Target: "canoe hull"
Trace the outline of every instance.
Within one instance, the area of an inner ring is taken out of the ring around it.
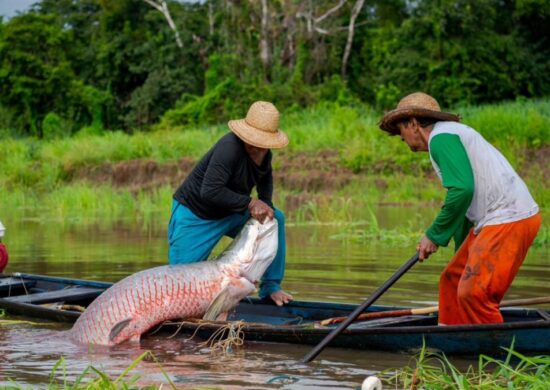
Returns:
[[[547,310],[514,308],[501,310],[507,322],[502,324],[449,326],[437,326],[437,317],[433,315],[416,315],[374,320],[354,324],[331,342],[330,347],[392,351],[415,351],[423,346],[455,355],[494,354],[506,353],[505,349],[513,346],[517,352],[533,354],[550,354],[550,314]],[[241,326],[247,341],[286,343],[316,345],[336,326],[326,327],[315,325],[317,321],[328,318],[349,315],[357,305],[322,302],[307,302],[295,301],[280,308],[270,302],[251,298],[242,301],[231,315],[228,322],[207,322],[196,320],[167,323],[161,328],[160,333],[173,334],[178,328],[181,335],[195,334],[202,338],[208,338],[215,332],[232,324]],[[60,303],[86,306],[104,291],[111,283],[52,277],[40,275],[15,274],[0,276],[0,307],[9,313],[40,319],[71,323],[79,317],[79,312],[58,309]],[[368,312],[402,309],[388,306],[372,306]]]
[[[344,331],[329,344],[330,347],[401,352],[409,352],[419,350],[424,345],[429,349],[441,351],[447,354],[460,355],[489,354],[493,356],[507,353],[506,349],[513,345],[514,350],[523,353],[550,354],[550,323],[545,320],[519,321],[510,323],[489,325],[437,326],[434,316],[410,316],[406,318],[394,319],[394,325],[390,320],[381,322],[386,326],[358,327]],[[333,328],[321,329],[302,328],[298,325],[275,325],[269,326],[264,323],[247,323],[246,306],[262,304],[257,301],[242,302],[229,319],[245,321],[242,328],[246,341],[252,341],[316,345],[322,341]],[[221,328],[227,327],[227,323],[199,323],[186,321],[165,326],[166,331],[173,332],[179,327],[181,332],[187,334],[196,332],[198,336],[206,339]],[[318,310],[320,306],[328,306],[330,310],[346,305],[317,302],[295,302],[296,307],[313,306]],[[504,310],[509,313],[508,317],[537,315],[536,311],[524,309]],[[387,310],[388,307],[376,306],[374,310]],[[350,305],[349,312],[356,306]],[[421,325],[426,322],[431,325]],[[274,310],[280,309],[273,306]]]

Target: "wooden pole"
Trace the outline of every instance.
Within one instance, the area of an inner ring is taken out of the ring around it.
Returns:
[[[356,318],[355,322],[381,318],[395,317],[407,315],[414,315],[429,314],[438,312],[438,306],[429,306],[431,307],[381,311],[361,314]],[[542,297],[511,300],[506,300],[501,302],[500,307],[504,307],[525,306],[550,303],[550,296]],[[317,322],[323,326],[344,322],[347,317],[333,317],[319,321]]]
[[[363,312],[370,306],[384,293],[419,260],[419,254],[417,253],[412,257],[403,265],[380,287],[364,302],[353,311],[338,327],[333,330],[317,345],[302,359],[302,363],[307,363],[314,359],[333,339],[343,331]]]

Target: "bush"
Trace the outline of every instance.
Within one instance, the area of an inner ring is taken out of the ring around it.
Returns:
[[[42,123],[42,128],[43,138],[47,140],[59,138],[63,138],[71,135],[71,127],[68,121],[65,120],[54,112],[49,112],[45,117]]]

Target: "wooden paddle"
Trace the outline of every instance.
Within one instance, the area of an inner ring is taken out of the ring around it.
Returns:
[[[343,331],[363,312],[370,306],[384,293],[419,260],[419,254],[417,253],[412,257],[403,265],[380,287],[364,302],[353,311],[338,327],[333,330],[317,345],[302,359],[302,363],[307,363],[314,359],[335,337]]]
[[[438,306],[430,306],[430,307],[393,310],[383,311],[368,313],[362,313],[356,318],[355,322],[381,318],[395,317],[407,315],[414,315],[429,314],[438,312]],[[545,297],[531,298],[524,299],[506,300],[501,302],[499,306],[504,307],[524,306],[540,304],[550,303],[550,296]],[[346,320],[347,317],[333,317],[319,321],[318,322],[319,324],[325,326],[340,323]]]

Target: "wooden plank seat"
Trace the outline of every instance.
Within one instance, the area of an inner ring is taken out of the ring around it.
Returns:
[[[84,299],[93,299],[100,295],[104,290],[102,289],[86,287],[76,287],[72,288],[62,289],[52,291],[9,297],[3,298],[11,302],[36,304],[40,304],[56,302],[72,302]]]

